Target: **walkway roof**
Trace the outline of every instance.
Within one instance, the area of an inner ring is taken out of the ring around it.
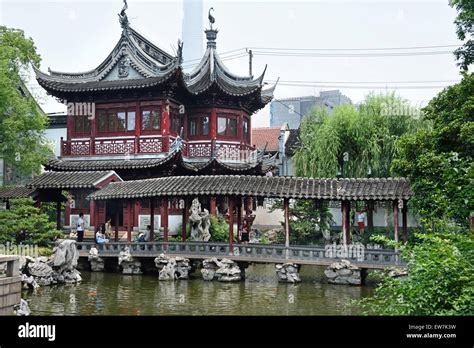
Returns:
[[[245,196],[279,198],[318,199],[331,200],[386,200],[409,199],[413,194],[407,179],[403,178],[363,178],[337,179],[290,177],[251,176],[246,175],[217,175],[213,176],[177,176],[119,182],[113,182],[88,196],[91,200],[126,199],[160,197],[216,195],[221,196]]]

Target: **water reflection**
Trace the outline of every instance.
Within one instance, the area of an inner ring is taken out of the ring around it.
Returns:
[[[158,281],[156,275],[131,276],[112,273],[93,273],[83,272],[83,283],[76,285],[55,286],[41,288],[34,292],[23,293],[30,301],[30,307],[33,314],[42,315],[345,315],[358,314],[358,309],[347,306],[351,300],[369,296],[371,292],[371,288],[342,286],[319,283],[318,279],[322,278],[323,268],[315,266],[304,266],[301,270],[302,283],[296,285],[277,283],[273,265],[252,265],[247,268],[245,281],[234,283],[207,282],[197,278],[186,281]]]

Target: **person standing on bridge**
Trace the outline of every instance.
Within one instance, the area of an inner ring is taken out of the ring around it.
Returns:
[[[359,230],[359,234],[362,236],[365,230],[365,212],[366,211],[362,210],[358,213],[357,218],[357,219]]]
[[[84,233],[84,228],[85,222],[83,218],[84,214],[81,212],[79,215],[76,225],[77,227],[76,232],[77,230],[77,242],[81,242],[83,241]]]

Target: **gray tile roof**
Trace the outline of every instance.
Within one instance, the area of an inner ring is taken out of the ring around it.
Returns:
[[[245,195],[257,197],[290,198],[335,200],[385,200],[408,199],[413,195],[408,181],[404,178],[320,179],[296,177],[277,177],[238,175],[218,175],[214,176],[178,176],[139,180],[111,183],[88,197],[94,200],[100,200],[126,198],[136,198],[166,196],[224,195]]]
[[[0,199],[9,199],[22,198],[26,198],[31,196],[35,190],[36,189],[29,188],[22,186],[18,186],[16,187],[0,187]]]
[[[32,188],[41,189],[54,188],[62,189],[79,188],[93,188],[100,182],[113,175],[118,175],[113,171],[83,171],[81,172],[46,172],[32,179],[32,181],[25,186]]]

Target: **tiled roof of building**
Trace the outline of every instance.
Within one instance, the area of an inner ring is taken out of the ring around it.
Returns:
[[[81,172],[46,172],[34,178],[31,182],[27,184],[27,187],[37,189],[58,188],[62,189],[79,188],[93,188],[102,181],[103,181],[112,176],[117,176],[117,178],[121,180],[119,176],[113,171],[83,171]]]
[[[278,127],[263,127],[261,128],[252,128],[252,145],[256,146],[259,150],[263,151],[265,149],[266,152],[278,152],[279,148],[279,144],[280,128]]]
[[[258,197],[338,200],[385,200],[408,199],[413,195],[408,181],[404,178],[323,179],[292,177],[249,176],[241,175],[217,175],[215,176],[179,176],[111,183],[98,191],[90,195],[90,199],[97,200],[167,196],[229,195],[238,195]]]
[[[22,186],[19,186],[15,187],[0,187],[0,199],[11,199],[22,198],[26,198],[31,196],[35,190],[34,189]]]

